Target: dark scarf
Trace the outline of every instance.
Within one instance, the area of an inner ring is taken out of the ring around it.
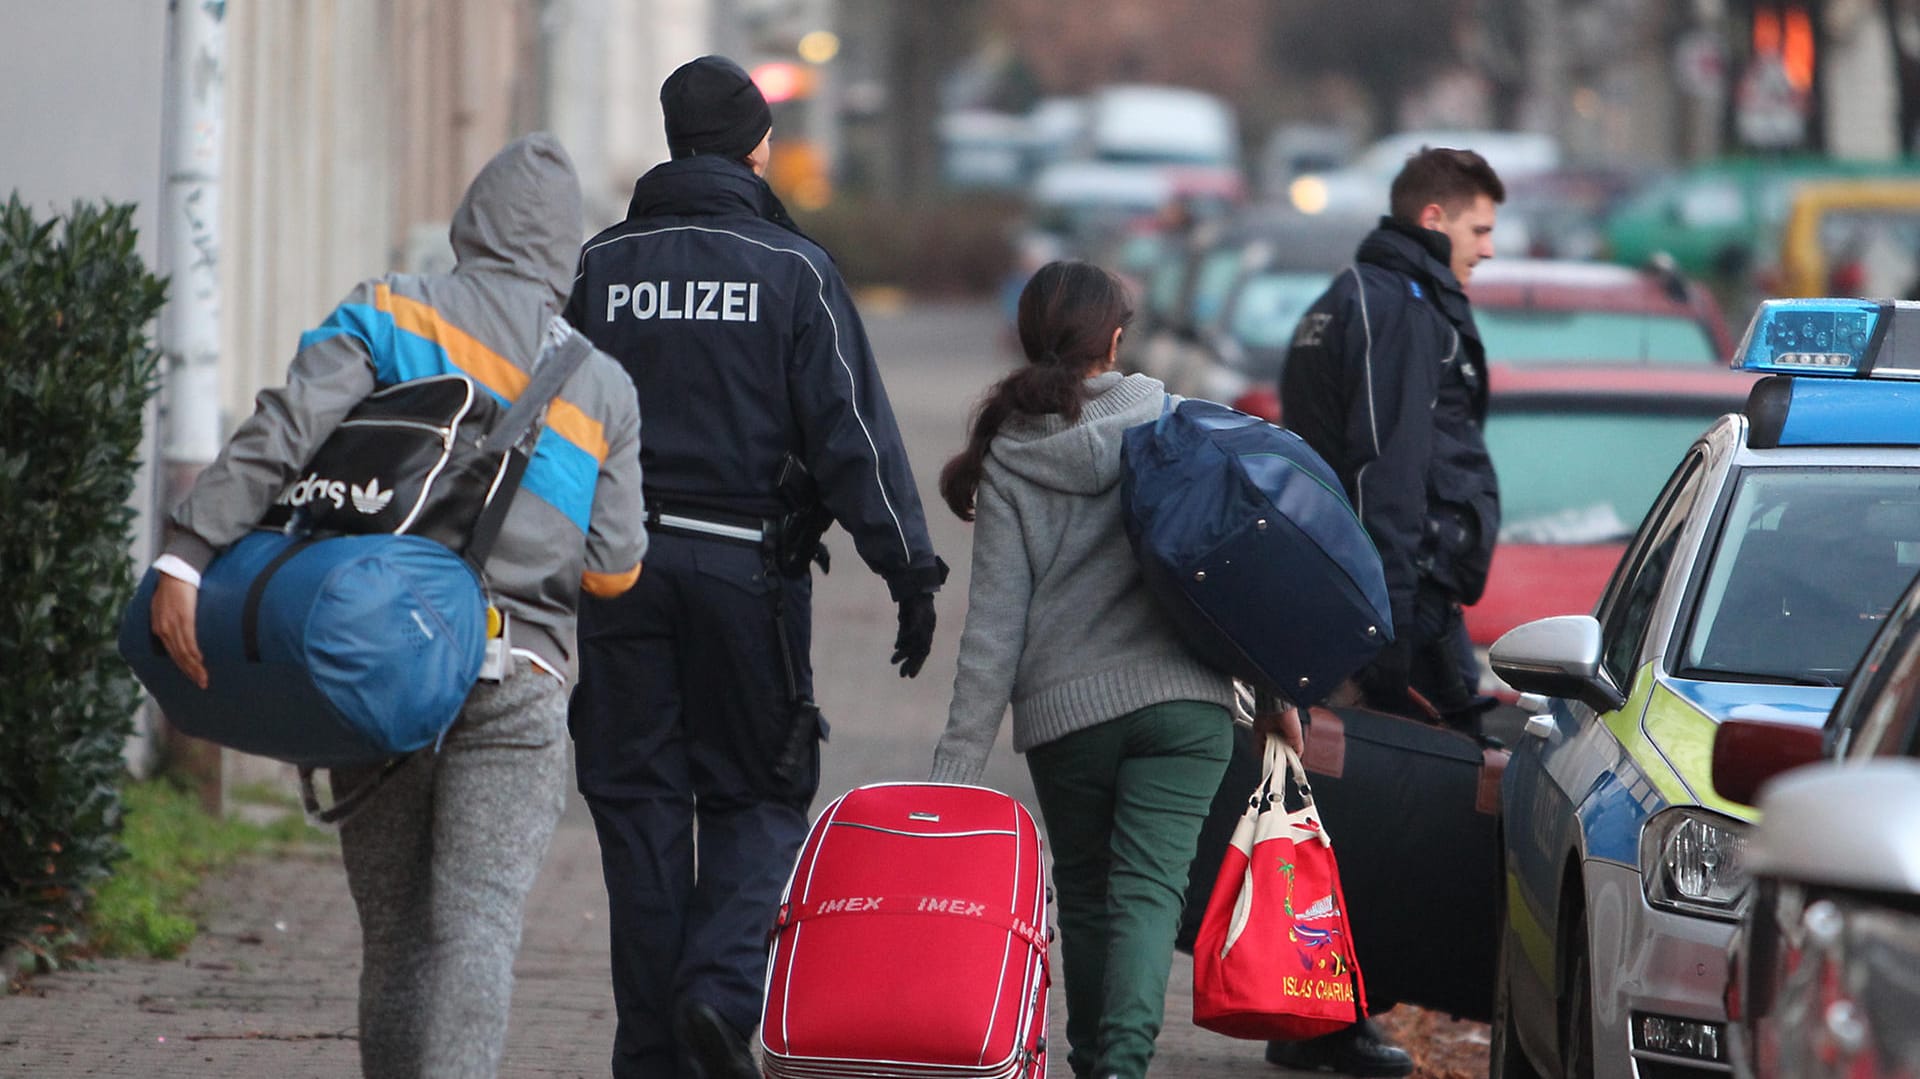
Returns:
[[[1384,215],[1376,229],[1363,239],[1356,254],[1359,261],[1379,265],[1412,278],[1423,286],[1436,306],[1462,334],[1479,343],[1480,339],[1467,296],[1451,269],[1451,241],[1445,233],[1407,223],[1395,217]]]

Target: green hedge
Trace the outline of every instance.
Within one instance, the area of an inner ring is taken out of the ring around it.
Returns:
[[[0,653],[0,921],[0,952],[21,944],[49,963],[71,939],[90,897],[123,853],[117,837],[124,747],[139,700],[138,687],[114,650],[115,626],[133,587],[129,553],[133,515],[128,506],[137,467],[144,407],[154,389],[159,356],[147,333],[167,290],[137,256],[131,206],[76,203],[69,214],[43,220],[15,194],[0,211]]]

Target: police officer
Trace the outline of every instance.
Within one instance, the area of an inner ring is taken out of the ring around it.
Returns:
[[[1497,481],[1482,433],[1488,407],[1487,360],[1464,288],[1478,263],[1493,256],[1492,234],[1505,187],[1485,160],[1473,151],[1426,147],[1411,155],[1391,185],[1389,213],[1359,244],[1352,269],[1340,274],[1301,319],[1281,373],[1280,392],[1284,421],[1334,468],[1382,558],[1396,638],[1354,681],[1368,707],[1418,717],[1432,711],[1450,725],[1472,729],[1490,700],[1476,694],[1478,669],[1460,607],[1478,601],[1485,583],[1500,517]],[[1388,1043],[1370,1019],[1307,1042],[1269,1042],[1266,1060],[1296,1070],[1330,1070],[1358,1076],[1398,1076],[1412,1072],[1411,1056]]]
[[[1460,607],[1478,601],[1484,589],[1500,518],[1497,481],[1482,433],[1489,403],[1485,352],[1464,288],[1478,263],[1493,256],[1492,233],[1505,187],[1485,160],[1473,151],[1428,147],[1410,156],[1391,186],[1389,214],[1360,243],[1352,269],[1339,275],[1301,320],[1282,370],[1280,392],[1284,421],[1334,468],[1382,557],[1396,639],[1355,679],[1368,704],[1383,711],[1418,716],[1429,706],[1451,725],[1472,728],[1490,700],[1477,696],[1478,669]]]
[[[797,229],[762,177],[770,157],[771,111],[747,74],[729,59],[709,55],[683,65],[660,90],[671,157],[638,180],[626,219],[584,246],[566,317],[629,370],[641,401],[647,525],[653,541],[646,574],[627,596],[582,609],[583,675],[570,712],[580,788],[596,819],[611,907],[613,983],[619,1020],[611,1068],[616,1079],[702,1074],[708,1079],[758,1076],[745,1041],[760,1019],[768,929],[807,828],[825,725],[811,699],[809,560],[825,560],[819,532],[838,521],[863,560],[886,580],[900,613],[893,659],[904,677],[919,673],[936,623],[932,597],[947,573],[932,549],[906,454],[859,317],[830,257]]]

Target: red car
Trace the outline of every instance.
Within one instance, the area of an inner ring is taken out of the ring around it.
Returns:
[[[1545,616],[1590,612],[1634,531],[1688,445],[1718,416],[1741,410],[1755,375],[1708,367],[1587,365],[1531,366],[1493,365],[1490,374],[1491,401],[1485,436],[1499,482],[1503,519],[1484,597],[1466,611],[1467,627],[1477,649],[1483,650],[1513,626]]]
[[[1735,344],[1713,294],[1670,268],[1634,268],[1597,262],[1495,258],[1476,267],[1467,289],[1490,363],[1532,366],[1563,363],[1661,366],[1727,363]]]

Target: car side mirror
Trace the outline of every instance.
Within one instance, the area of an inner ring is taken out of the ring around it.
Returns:
[[[1601,667],[1601,633],[1598,621],[1589,615],[1569,615],[1545,618],[1519,625],[1499,638],[1490,649],[1489,660],[1494,671],[1516,691],[1578,700],[1603,713],[1620,708],[1626,699]]]
[[[1722,798],[1745,805],[1756,805],[1758,789],[1773,777],[1793,768],[1819,761],[1824,755],[1823,731],[1818,725],[1746,717],[1730,716],[1719,724],[1713,740],[1711,771],[1714,787]]]
[[[1920,763],[1908,758],[1884,757],[1846,765],[1827,764],[1798,770],[1769,784],[1759,808],[1762,823],[1753,833],[1747,852],[1747,866],[1757,876],[1894,896],[1911,895],[1920,885],[1920,860],[1915,859],[1912,839],[1920,817]]]

